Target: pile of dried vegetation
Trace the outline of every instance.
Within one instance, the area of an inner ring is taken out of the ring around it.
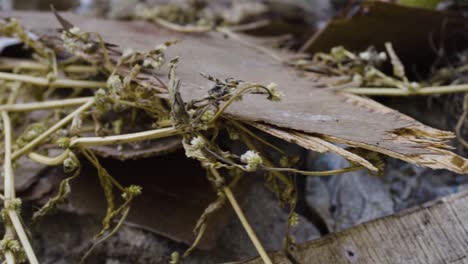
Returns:
[[[451,152],[447,140],[453,138],[455,134],[429,127],[407,116],[360,95],[391,96],[433,95],[468,91],[468,85],[454,83],[452,74],[459,76],[466,72],[466,62],[450,70],[440,65],[430,79],[424,82],[412,82],[391,43],[385,42],[385,52],[372,47],[356,53],[337,45],[328,52],[316,52],[313,57],[263,46],[259,40],[237,32],[257,29],[268,24],[264,17],[268,10],[260,5],[249,6],[245,17],[211,9],[194,2],[187,7],[167,6],[138,6],[135,14],[140,20],[125,22],[82,18],[69,14],[73,24],[57,13],[12,13],[0,22],[0,35],[15,39],[25,48],[10,57],[0,57],[0,101],[3,166],[3,219],[5,234],[0,246],[6,263],[24,262],[39,263],[30,241],[27,228],[64,204],[73,189],[73,180],[84,176],[81,169],[84,163],[94,167],[106,202],[106,207],[101,229],[83,256],[84,260],[94,247],[117,232],[131,212],[132,203],[149,186],[125,185],[114,178],[101,161],[101,157],[124,160],[163,155],[182,147],[186,156],[199,162],[206,175],[189,175],[193,177],[206,177],[209,185],[216,195],[199,216],[194,226],[192,245],[183,253],[173,252],[171,263],[176,263],[189,256],[202,240],[217,212],[228,204],[232,207],[264,263],[273,263],[243,213],[235,194],[244,179],[254,175],[261,175],[284,209],[289,211],[284,246],[286,252],[294,242],[288,228],[298,226],[296,176],[329,176],[357,170],[368,170],[378,175],[383,169],[382,156],[389,156],[411,163],[436,169],[446,169],[459,173],[467,173],[467,160]],[[331,171],[307,171],[299,169],[301,157],[291,155],[282,147],[262,137],[260,131],[310,150],[321,153],[330,152],[346,158],[350,166]],[[23,186],[15,180],[15,172],[32,161],[40,168],[63,166],[59,183],[45,188],[38,183],[38,174]],[[31,221],[21,221],[21,193],[33,193],[31,200],[42,201],[42,207],[35,211]],[[465,98],[464,112],[457,126],[457,133],[461,135],[468,110]],[[58,21],[61,27],[58,31],[50,29],[51,21]],[[170,174],[159,175],[155,166],[154,176],[170,178]],[[302,50],[306,51],[311,46],[307,43]],[[465,140],[460,136],[459,140],[466,146]]]

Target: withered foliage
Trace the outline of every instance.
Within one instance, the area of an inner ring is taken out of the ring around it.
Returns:
[[[19,158],[24,157],[49,166],[63,165],[64,172],[70,175],[59,186],[57,196],[53,197],[34,216],[42,217],[63,202],[73,189],[71,183],[79,174],[82,160],[86,160],[95,168],[106,202],[106,213],[93,247],[115,233],[129,214],[131,202],[143,191],[145,186],[123,185],[103,166],[99,156],[103,146],[113,145],[119,152],[127,152],[129,148],[148,148],[147,155],[153,155],[156,143],[170,139],[181,143],[187,157],[197,160],[206,171],[207,178],[218,196],[201,215],[195,227],[196,239],[184,257],[199,243],[213,214],[229,201],[267,264],[269,259],[245,218],[232,191],[245,174],[255,172],[266,175],[267,185],[274,192],[283,206],[290,210],[289,225],[297,225],[295,178],[297,174],[312,176],[326,176],[362,169],[377,172],[382,169],[382,163],[376,152],[421,165],[466,173],[466,160],[448,151],[445,142],[453,134],[431,128],[369,99],[318,87],[320,82],[312,83],[309,77],[299,78],[295,69],[259,50],[213,32],[200,35],[183,35],[141,21],[128,23],[93,20],[84,21],[73,15],[80,28],[55,13],[62,26],[59,32],[36,32],[40,38],[31,38],[17,20],[10,18],[0,22],[0,34],[19,38],[33,54],[28,60],[10,59],[1,62],[1,114],[10,117],[14,135],[11,140],[3,128],[5,157],[11,156],[14,165],[20,167]],[[386,56],[371,49],[358,55],[337,47],[329,54],[318,54],[313,61],[331,73],[350,76],[349,82],[359,81],[356,85],[388,85],[398,89],[417,89],[407,78],[402,65],[388,44],[387,52],[394,69],[391,77],[379,71],[377,66]],[[303,171],[296,168],[299,158],[289,156],[284,150],[256,135],[253,127],[316,152],[333,152],[349,160],[349,167],[331,171]],[[28,14],[23,21],[28,28],[50,24],[51,15]],[[242,145],[243,152],[232,151],[225,143]],[[154,46],[154,39],[148,37],[148,32],[157,37],[159,45]],[[88,31],[97,24],[99,33]],[[327,77],[315,75],[323,84]],[[3,166],[8,168],[10,160],[5,158]],[[353,148],[344,148],[334,143],[343,144]],[[183,22],[194,18],[177,18]]]

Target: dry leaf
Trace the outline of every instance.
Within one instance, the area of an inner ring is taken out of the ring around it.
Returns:
[[[141,21],[123,22],[84,18],[66,13],[64,16],[85,31],[99,31],[107,42],[116,44],[122,48],[130,47],[141,50],[149,50],[157,44],[176,39],[181,41],[167,50],[167,57],[180,57],[178,76],[182,81],[181,93],[185,101],[206,95],[212,84],[198,73],[203,72],[221,79],[232,78],[266,84],[272,82],[277,83],[285,96],[280,103],[267,101],[263,96],[255,95],[245,96],[243,101],[234,104],[226,111],[230,117],[243,121],[268,123],[277,127],[296,130],[307,134],[318,135],[323,139],[363,148],[378,152],[410,162],[435,168],[446,168],[459,173],[466,173],[466,160],[444,149],[443,141],[453,136],[451,133],[430,128],[405,115],[387,108],[369,99],[338,93],[333,90],[314,87],[318,85],[317,78],[323,83],[327,77],[316,75],[315,79],[299,77],[294,69],[283,64],[260,50],[234,39],[227,38],[219,33],[182,34],[166,30],[156,25]],[[28,13],[13,13],[9,16],[19,17],[22,23],[29,28],[46,28],[55,23],[52,14]],[[160,79],[167,80],[166,73],[160,73]]]

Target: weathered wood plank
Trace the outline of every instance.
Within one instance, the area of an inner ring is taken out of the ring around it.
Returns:
[[[339,264],[343,263],[416,264],[457,263],[468,263],[468,191],[465,191],[452,195],[397,214],[372,221],[341,232],[329,235],[317,240],[298,246],[294,251],[293,255],[301,263],[330,263]],[[275,263],[290,263],[286,258],[277,253]],[[245,264],[260,264],[262,260],[256,259],[242,263]]]

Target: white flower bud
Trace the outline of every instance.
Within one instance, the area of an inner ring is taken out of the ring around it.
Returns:
[[[387,60],[387,54],[384,52],[380,52],[378,55],[379,59],[383,61]]]
[[[194,149],[198,150],[204,147],[205,143],[204,139],[200,136],[199,136],[192,138],[192,140],[190,142],[191,147]]]
[[[271,83],[265,87],[270,91],[270,100],[276,102],[281,101],[281,100],[284,95],[283,93],[278,90],[278,88],[277,84],[273,83]]]
[[[136,53],[134,49],[130,48],[128,48],[124,50],[122,54],[122,57],[127,58],[125,57],[129,57]]]
[[[247,164],[245,167],[247,171],[255,171],[257,168],[259,164],[260,166],[263,162],[262,158],[260,156],[257,152],[250,150],[249,150],[246,152],[240,157],[241,161]]]
[[[371,55],[370,52],[366,51],[364,52],[359,53],[359,57],[363,60],[366,60],[367,61],[371,59]]]
[[[71,34],[75,34],[76,35],[80,33],[80,28],[77,27],[76,26],[72,27],[69,31]]]

